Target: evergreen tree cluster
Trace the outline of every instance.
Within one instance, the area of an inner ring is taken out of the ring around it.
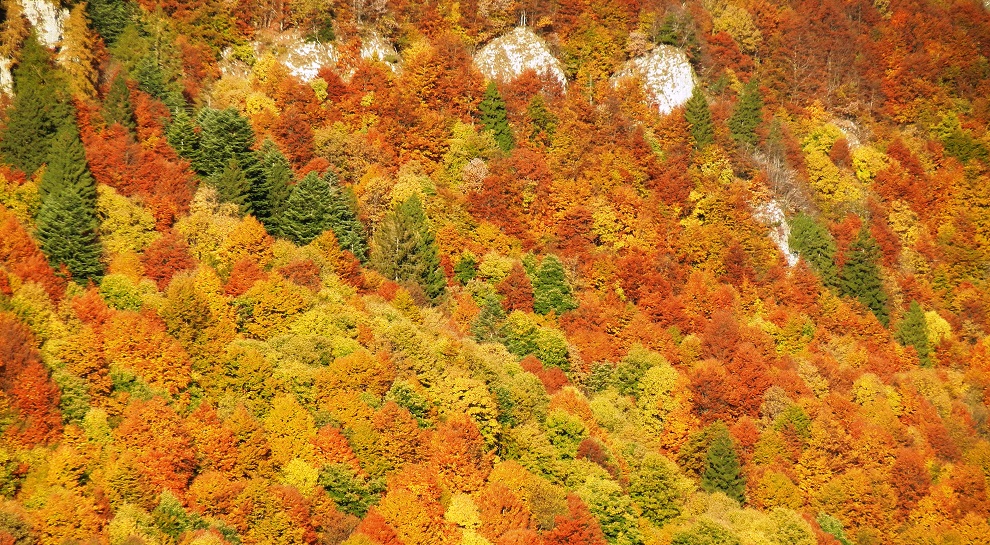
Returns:
[[[508,152],[515,146],[515,141],[508,121],[506,105],[494,82],[490,82],[487,87],[483,98],[479,106],[480,120],[485,129],[491,132],[496,142],[502,150]]]
[[[690,127],[691,135],[695,143],[696,148],[701,149],[715,142],[715,134],[714,123],[708,103],[699,85],[695,86],[691,97],[685,105],[685,118]]]
[[[763,103],[755,78],[744,87],[734,111],[727,123],[731,136],[739,143],[751,146],[755,146],[757,142],[756,128],[762,123],[762,113]]]
[[[386,277],[398,283],[409,283],[418,284],[429,299],[437,301],[446,291],[446,278],[441,270],[437,244],[428,225],[426,216],[419,196],[414,194],[399,205],[383,219],[375,232],[372,259],[372,265]]]
[[[840,273],[839,284],[841,295],[852,297],[871,310],[878,320],[886,326],[889,320],[889,311],[887,307],[887,296],[883,288],[878,262],[880,255],[879,247],[864,224],[856,238],[850,245],[846,253],[846,261]]]
[[[835,242],[825,227],[808,215],[803,213],[799,213],[792,218],[790,225],[790,235],[788,243],[790,247],[799,254],[818,275],[821,279],[823,285],[834,290],[838,288],[838,272],[835,262],[837,250]]]

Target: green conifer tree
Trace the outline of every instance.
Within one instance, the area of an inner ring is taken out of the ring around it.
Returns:
[[[295,185],[287,201],[285,209],[278,221],[279,233],[300,245],[306,245],[329,228],[329,220],[332,203],[331,190],[327,181],[314,172],[310,172]]]
[[[75,280],[98,280],[103,271],[100,261],[102,250],[98,235],[98,219],[96,213],[96,194],[95,183],[88,171],[84,151],[73,123],[60,129],[53,142],[48,163],[39,188],[41,204],[36,223],[38,239],[42,250],[56,269],[64,265]]]
[[[219,173],[209,178],[209,182],[217,189],[218,195],[222,201],[236,204],[244,215],[252,212],[252,203],[249,197],[251,185],[244,172],[235,158],[231,158],[224,169]]]
[[[439,267],[440,263],[436,244],[427,224],[425,215],[418,195],[413,195],[385,217],[375,232],[372,259],[372,265],[385,276],[397,282],[417,282],[430,299],[435,300],[445,294],[445,279]]]
[[[199,137],[192,158],[192,166],[201,175],[212,176],[223,171],[231,159],[235,159],[252,185],[261,181],[261,171],[257,155],[252,149],[255,143],[255,136],[249,121],[232,108],[220,110],[205,107],[196,118],[200,129]]]
[[[48,159],[52,141],[61,127],[73,119],[74,114],[65,80],[54,66],[49,51],[40,44],[32,33],[24,43],[19,63],[13,72],[15,96],[11,107],[8,111],[8,120],[0,135],[0,154],[5,162],[31,175]]]
[[[572,296],[563,266],[559,259],[552,255],[548,255],[543,260],[537,271],[533,282],[534,300],[534,312],[541,314],[547,314],[552,311],[558,314],[574,309],[577,305]]]
[[[95,183],[88,170],[85,153],[85,149],[80,138],[75,124],[70,122],[61,128],[53,139],[46,170],[42,176],[38,189],[40,198],[44,200],[50,194],[64,187],[72,187],[89,206],[95,206],[96,200]]]
[[[503,151],[509,151],[514,147],[515,143],[511,128],[508,121],[505,103],[494,82],[490,82],[487,87],[483,98],[479,106],[480,120],[485,129],[491,132],[496,142]]]
[[[695,86],[691,97],[685,105],[685,119],[690,126],[690,130],[697,149],[701,149],[708,145],[713,144],[715,140],[714,122],[706,99],[699,85]]]
[[[336,175],[330,172],[321,177],[312,171],[296,185],[287,201],[284,212],[278,217],[279,233],[301,245],[307,244],[326,230],[332,230],[341,248],[349,251],[363,261],[367,254],[366,234],[363,225],[358,218],[356,198],[350,190],[339,186]]]
[[[250,196],[255,216],[262,222],[271,233],[278,234],[277,220],[284,212],[289,197],[292,191],[291,182],[293,173],[289,161],[271,139],[266,138],[257,153],[261,175],[261,183],[252,186]]]
[[[735,499],[741,504],[745,502],[745,478],[740,471],[740,464],[728,431],[724,424],[720,422],[713,425],[715,428],[712,441],[708,449],[705,467],[701,481],[702,488],[709,492],[723,492],[729,497]]]
[[[179,109],[173,112],[171,121],[166,130],[166,136],[167,140],[174,150],[182,157],[192,162],[196,156],[199,146],[199,135],[192,117],[183,109]]]
[[[126,80],[123,74],[118,74],[112,82],[103,103],[102,113],[105,124],[108,126],[118,123],[129,130],[133,131],[136,127],[133,107],[130,100],[130,90],[127,85]]]
[[[341,248],[349,251],[363,262],[367,259],[367,238],[364,226],[358,218],[358,206],[356,196],[349,187],[341,187],[337,175],[329,171],[323,176],[331,190],[331,196],[329,212],[329,224],[335,235]]]
[[[734,110],[727,123],[733,139],[742,144],[753,146],[757,144],[756,128],[761,124],[763,103],[755,78],[744,87]]]
[[[89,0],[86,6],[86,10],[92,26],[108,45],[114,44],[117,38],[123,31],[129,23],[134,12],[134,6],[131,2],[124,0]]]
[[[880,253],[879,248],[864,224],[857,237],[849,246],[845,265],[842,269],[840,277],[840,289],[842,295],[855,298],[872,311],[879,321],[886,326],[889,318],[887,306],[887,296],[883,289],[878,262]]]
[[[803,213],[799,213],[792,218],[790,225],[790,236],[788,242],[789,246],[801,256],[819,276],[825,286],[831,289],[837,289],[839,284],[835,257],[837,250],[835,243],[831,235],[822,225],[809,215]]]
[[[926,367],[931,366],[931,350],[928,339],[927,323],[924,312],[917,301],[912,301],[907,312],[898,326],[895,336],[896,340],[904,346],[913,346],[918,354],[921,364]]]

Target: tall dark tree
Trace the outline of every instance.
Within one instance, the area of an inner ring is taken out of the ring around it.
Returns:
[[[60,128],[73,119],[74,111],[69,100],[68,88],[64,78],[54,66],[49,51],[40,44],[32,33],[25,42],[21,52],[21,58],[13,73],[15,97],[8,113],[8,120],[0,135],[0,154],[5,162],[31,175],[47,160],[53,139]]]
[[[130,130],[134,130],[136,126],[133,107],[130,98],[130,90],[127,85],[125,76],[119,73],[112,82],[103,103],[102,114],[105,122],[107,126],[117,123]]]
[[[278,222],[280,234],[300,245],[306,245],[329,228],[329,217],[332,204],[331,190],[327,181],[314,172],[310,172],[295,185],[287,201],[285,209]]]
[[[904,316],[895,333],[895,337],[899,343],[905,346],[913,346],[918,354],[921,364],[926,367],[931,365],[931,348],[928,339],[927,323],[924,312],[917,301],[912,301],[908,311]]]
[[[483,98],[479,106],[480,120],[485,129],[491,132],[496,142],[503,151],[509,151],[516,145],[507,116],[506,105],[494,82],[490,82],[487,87]]]
[[[880,255],[879,247],[864,224],[857,237],[850,245],[847,252],[845,264],[842,269],[840,277],[840,288],[842,295],[854,298],[870,309],[880,322],[886,326],[889,319],[889,313],[887,307],[887,296],[883,289],[878,262]]]
[[[235,158],[231,158],[224,169],[218,174],[211,176],[208,180],[217,190],[219,196],[222,201],[236,204],[242,213],[247,214],[252,213],[252,203],[249,197],[251,185],[244,172]]]
[[[59,131],[52,144],[48,168],[42,178],[39,191],[42,200],[36,223],[39,242],[42,250],[56,269],[64,265],[75,280],[98,280],[103,271],[100,259],[102,251],[98,233],[98,221],[95,208],[96,200],[95,183],[88,171],[84,151],[74,124],[68,124]]]
[[[332,230],[341,248],[349,251],[363,261],[367,253],[366,238],[364,228],[357,216],[357,201],[349,190],[339,186],[336,175],[330,172],[321,177],[314,172],[310,172],[293,189],[283,212],[278,219],[279,233],[299,244],[307,244],[326,230]]]
[[[685,105],[685,118],[690,127],[691,134],[695,142],[695,146],[700,149],[715,142],[715,135],[714,124],[707,100],[699,86],[695,86],[691,97]]]
[[[755,79],[752,79],[743,89],[732,115],[727,122],[730,133],[734,140],[745,145],[753,146],[757,144],[756,128],[762,123],[762,114],[763,102]]]
[[[835,259],[837,248],[831,235],[822,225],[809,215],[800,213],[793,217],[790,223],[790,229],[789,246],[801,256],[819,276],[826,287],[837,289],[839,284],[839,279]]]
[[[430,230],[418,195],[413,195],[386,216],[375,231],[372,264],[383,275],[397,282],[416,282],[421,286],[425,294],[432,300],[440,298],[445,292],[445,279],[441,270],[437,246],[433,235]]]
[[[574,309],[577,305],[572,296],[570,287],[562,264],[556,256],[548,255],[543,260],[536,272],[534,280],[532,284],[534,295],[533,307],[535,312],[542,314],[547,314],[552,311],[558,314]]]
[[[740,471],[740,463],[727,428],[719,422],[713,425],[715,428],[712,441],[708,449],[705,467],[701,481],[702,488],[709,492],[722,492],[742,504],[745,500],[745,478]]]
[[[291,167],[288,160],[275,143],[270,139],[266,138],[257,152],[261,174],[261,182],[251,187],[250,197],[254,215],[265,225],[269,232],[278,234],[277,220],[284,213],[287,202],[292,192],[291,182],[293,175]]]
[[[93,28],[104,40],[108,45],[112,45],[130,22],[135,6],[126,0],[89,0],[86,7],[86,11]]]
[[[211,176],[221,173],[227,166],[231,159],[236,159],[238,164],[253,187],[255,183],[261,183],[262,174],[256,153],[252,149],[255,143],[255,135],[249,121],[232,108],[220,110],[205,107],[197,117],[197,123],[200,129],[198,141],[191,159],[193,168],[202,175]]]
[[[173,112],[171,121],[166,130],[166,136],[167,140],[174,150],[182,157],[192,162],[196,156],[199,145],[199,133],[196,129],[195,123],[192,117],[183,109],[179,109]]]

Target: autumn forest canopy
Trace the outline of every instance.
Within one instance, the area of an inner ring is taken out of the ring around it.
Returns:
[[[0,0],[0,544],[215,545],[945,545],[990,543],[990,16],[978,0],[95,0]],[[684,93],[669,109],[656,93]],[[500,43],[504,53],[476,60]]]

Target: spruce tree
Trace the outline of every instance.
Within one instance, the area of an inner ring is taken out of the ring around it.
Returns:
[[[172,118],[170,123],[166,130],[166,137],[168,142],[177,154],[191,162],[195,159],[199,146],[199,135],[192,117],[183,109],[179,109],[173,112]]]
[[[280,234],[300,245],[306,245],[329,228],[329,220],[332,203],[331,190],[327,181],[314,172],[310,172],[295,185],[287,201],[285,210],[278,222]]]
[[[52,141],[59,129],[74,117],[65,80],[53,65],[50,53],[37,40],[33,33],[25,42],[21,52],[21,58],[13,73],[15,96],[11,107],[8,111],[8,120],[0,135],[0,154],[5,162],[31,175],[47,160]]]
[[[252,212],[252,204],[248,194],[252,186],[235,158],[231,158],[224,169],[207,180],[216,188],[218,195],[222,201],[236,204],[244,215]]]
[[[931,350],[928,338],[927,323],[924,312],[917,301],[912,301],[907,312],[898,326],[895,336],[896,340],[904,346],[913,346],[918,354],[921,364],[926,367],[931,366]]]
[[[548,254],[543,260],[537,271],[533,282],[534,300],[534,311],[539,314],[547,314],[552,311],[556,312],[558,315],[578,307],[573,299],[563,266],[557,257]]]
[[[709,492],[722,492],[741,504],[745,502],[745,478],[740,472],[740,464],[727,428],[720,422],[715,424],[714,436],[707,452],[706,462],[701,481],[702,488]]]
[[[192,158],[192,166],[200,174],[208,177],[222,172],[231,159],[235,159],[252,185],[261,181],[261,171],[257,156],[253,149],[255,136],[249,121],[232,108],[220,110],[205,107],[196,118],[200,129],[199,137]]]
[[[283,214],[292,189],[290,185],[292,178],[292,169],[287,159],[271,139],[266,138],[257,153],[261,175],[261,182],[251,187],[250,197],[255,216],[265,225],[269,232],[278,234],[277,219]]]
[[[691,134],[694,139],[696,148],[701,149],[706,146],[714,143],[714,124],[710,110],[706,99],[700,87],[696,85],[693,90],[692,95],[685,106],[685,118],[690,127]]]
[[[326,230],[332,230],[341,249],[349,251],[362,261],[366,259],[367,252],[366,237],[363,224],[358,220],[356,199],[348,188],[340,188],[335,174],[329,172],[322,177],[311,172],[296,185],[288,199],[284,211],[278,219],[279,233],[301,245],[307,244]]]
[[[790,223],[790,236],[788,242],[789,246],[801,256],[820,277],[823,285],[831,289],[837,289],[839,284],[835,257],[837,250],[834,240],[828,231],[812,217],[802,212],[793,217]]]
[[[357,199],[350,187],[341,187],[337,176],[329,171],[323,176],[331,190],[331,198],[329,212],[329,224],[335,235],[341,248],[349,251],[363,262],[367,259],[367,252],[366,233],[363,225],[358,217],[358,208]]]
[[[727,122],[730,133],[734,140],[742,144],[753,146],[757,144],[756,128],[761,124],[763,102],[755,79],[744,87],[732,115]]]
[[[112,82],[103,103],[102,113],[105,124],[108,126],[118,123],[132,132],[136,127],[133,108],[130,98],[130,90],[127,85],[126,80],[123,74],[118,74]]]
[[[886,326],[889,318],[887,306],[887,296],[883,289],[878,262],[880,254],[879,248],[864,224],[857,237],[850,245],[847,252],[846,262],[841,272],[840,279],[840,288],[842,295],[855,298],[872,311],[879,321]]]
[[[445,293],[445,279],[440,267],[438,251],[434,238],[428,227],[422,205],[418,195],[413,195],[386,216],[376,230],[374,236],[374,252],[372,256],[372,265],[385,276],[397,282],[417,282],[430,299],[436,300]]]
[[[75,280],[98,280],[102,273],[100,259],[102,251],[98,235],[98,221],[96,213],[96,196],[95,183],[88,171],[83,148],[74,125],[70,124],[60,130],[53,142],[47,168],[39,186],[41,205],[36,222],[38,239],[42,250],[56,269],[64,265]]]
[[[60,129],[53,139],[46,170],[42,176],[38,189],[40,198],[44,200],[47,196],[63,187],[72,187],[89,206],[95,206],[96,200],[95,183],[88,170],[84,148],[75,125],[69,122]]]
[[[479,106],[480,120],[485,129],[491,132],[496,142],[503,151],[510,151],[515,145],[514,137],[508,122],[505,103],[494,82],[490,82],[487,87],[483,98]]]
[[[89,0],[86,6],[87,14],[95,31],[101,35],[108,46],[113,44],[129,23],[135,6],[126,0]]]

